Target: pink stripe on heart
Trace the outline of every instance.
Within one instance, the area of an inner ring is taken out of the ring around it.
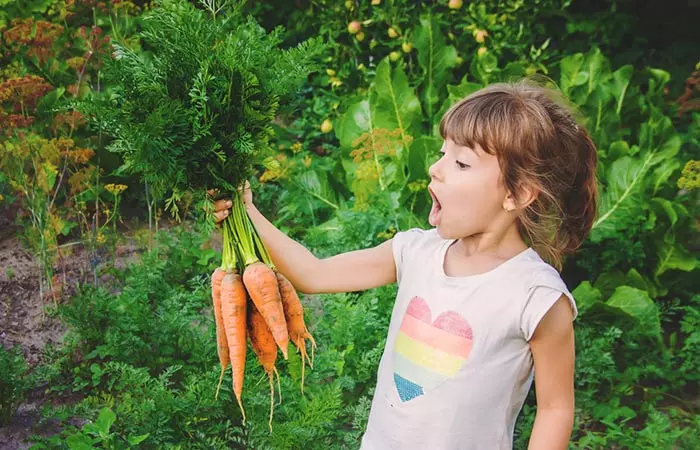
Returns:
[[[460,356],[466,358],[470,353],[472,344],[471,333],[468,333],[469,337],[452,333],[448,331],[420,320],[412,316],[407,314],[404,318],[399,330],[414,340],[430,346],[431,347],[445,352],[454,356]]]

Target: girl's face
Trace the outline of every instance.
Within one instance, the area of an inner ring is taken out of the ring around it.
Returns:
[[[446,239],[458,239],[488,231],[495,219],[504,213],[504,201],[506,201],[507,192],[502,182],[502,175],[496,156],[484,152],[478,145],[474,148],[457,145],[453,140],[446,139],[441,149],[442,157],[429,168],[431,182],[428,188],[433,200],[433,205],[428,222],[437,229],[439,234]]]

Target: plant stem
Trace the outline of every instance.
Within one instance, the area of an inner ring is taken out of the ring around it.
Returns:
[[[237,240],[240,253],[244,267],[259,261],[259,259],[256,255],[255,251],[255,247],[249,228],[246,227],[247,216],[245,212],[243,203],[240,194],[236,193],[233,197],[232,219],[233,221],[233,231]]]

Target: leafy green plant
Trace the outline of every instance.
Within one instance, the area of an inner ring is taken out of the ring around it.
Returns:
[[[280,49],[281,28],[267,34],[252,18],[244,18],[239,12],[240,4],[228,9],[225,2],[211,1],[202,3],[204,11],[185,1],[164,0],[145,16],[144,30],[139,35],[147,52],[141,52],[114,42],[114,57],[107,66],[105,77],[114,90],[110,98],[98,98],[84,106],[98,126],[115,139],[108,148],[124,157],[124,170],[141,174],[156,198],[171,193],[165,204],[177,215],[177,201],[188,191],[197,199],[206,200],[206,189],[221,189],[231,193],[250,176],[255,156],[266,148],[271,133],[270,122],[274,119],[281,98],[290,94],[314,68],[313,59],[322,47],[319,40],[311,39],[292,49]]]
[[[117,417],[112,410],[107,408],[101,409],[97,418],[93,423],[85,424],[79,432],[70,436],[66,439],[66,443],[70,449],[98,448],[111,449],[123,449],[130,448],[139,444],[147,438],[148,434],[124,438],[122,438],[111,429]]]
[[[7,351],[3,346],[0,346],[0,424],[7,425],[14,415],[19,405],[24,399],[26,392],[30,386],[26,376],[28,369],[20,348],[16,346]]]
[[[39,280],[40,296],[48,291],[57,301],[57,293],[52,290],[53,265],[57,254],[58,236],[67,236],[76,223],[66,219],[56,201],[68,168],[72,169],[68,173],[73,173],[83,167],[93,154],[90,149],[76,148],[73,140],[64,138],[48,140],[34,134],[28,134],[17,140],[8,140],[0,144],[0,168],[6,175],[14,191],[21,196],[28,213],[25,230],[25,238],[37,255],[41,266],[41,276]]]

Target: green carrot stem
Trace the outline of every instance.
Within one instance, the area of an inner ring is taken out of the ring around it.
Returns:
[[[233,231],[234,223],[229,215],[223,222],[223,241],[222,264],[222,268],[227,271],[233,270],[236,266],[236,255],[234,249],[234,245],[236,238]]]
[[[254,239],[257,250],[263,262],[271,268],[276,269],[273,263],[270,255],[259,234],[257,230],[248,217],[248,221],[250,229]]]
[[[231,250],[231,251],[234,255],[238,269],[240,273],[243,273],[245,266],[244,258],[243,257],[240,250],[240,243],[237,241],[233,242],[232,241]]]
[[[242,200],[240,194],[236,193],[234,197],[234,201],[232,217],[234,225],[233,230],[237,239],[238,246],[244,265],[246,266],[259,261],[259,260],[255,252],[255,247],[252,238],[248,229],[246,226]]]

